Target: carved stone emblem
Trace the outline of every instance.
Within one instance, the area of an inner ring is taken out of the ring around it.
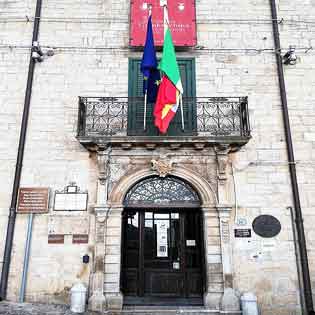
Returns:
[[[153,159],[151,160],[152,166],[152,170],[153,170],[157,171],[160,177],[166,177],[172,170],[173,169],[172,164],[174,164],[170,161],[168,161],[158,160]]]
[[[104,151],[99,151],[97,157],[98,166],[99,176],[99,181],[101,185],[105,185],[107,178],[108,166],[109,160],[108,153]]]
[[[217,159],[218,167],[218,176],[219,180],[225,180],[227,179],[227,175],[226,170],[227,172],[228,158],[228,154],[230,150],[230,147],[227,145],[222,145],[220,146],[216,146],[215,149]]]

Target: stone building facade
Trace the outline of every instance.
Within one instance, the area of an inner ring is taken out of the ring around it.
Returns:
[[[89,287],[89,306],[94,310],[119,311],[123,306],[122,263],[124,256],[122,214],[126,207],[126,195],[137,184],[149,178],[173,178],[188,185],[199,197],[199,209],[202,219],[202,302],[206,309],[228,314],[237,313],[237,301],[243,292],[252,292],[257,296],[262,315],[302,314],[303,299],[294,228],[290,210],[293,204],[276,64],[269,2],[260,0],[238,1],[196,0],[197,47],[177,51],[177,59],[194,59],[196,96],[222,98],[247,97],[251,133],[243,137],[208,137],[207,133],[172,138],[128,137],[123,129],[119,135],[101,136],[78,133],[78,97],[128,97],[128,77],[131,59],[141,59],[141,52],[129,47],[130,1],[116,0],[67,1],[42,1],[39,42],[44,52],[52,47],[54,56],[44,56],[44,61],[36,64],[21,181],[20,187],[50,187],[49,213],[35,215],[26,293],[26,301],[68,303],[70,288],[79,280]],[[312,285],[315,277],[314,230],[315,181],[314,170],[315,134],[313,127],[315,120],[315,59],[314,54],[315,2],[311,0],[297,1],[277,0],[281,46],[284,54],[290,45],[295,46],[297,61],[295,65],[285,65],[284,70],[293,141]],[[36,0],[0,2],[0,132],[1,136],[0,147],[0,263],[2,267],[8,214],[10,205],[30,52]],[[28,215],[17,214],[7,294],[8,300],[17,300],[19,295]],[[82,212],[54,211],[54,193],[63,189],[73,181],[84,191],[88,191],[88,209]],[[273,238],[262,238],[253,231],[252,222],[258,215],[273,215],[281,224],[281,232]],[[64,235],[64,244],[48,244],[48,235],[52,227]],[[72,244],[73,234],[79,234],[88,229],[88,244]],[[234,237],[236,229],[251,229],[251,237]],[[87,254],[91,257],[88,264],[82,263],[82,257]]]

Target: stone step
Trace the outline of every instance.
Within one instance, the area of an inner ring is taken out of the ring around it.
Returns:
[[[124,307],[122,311],[118,312],[106,312],[107,315],[209,315],[241,315],[241,312],[230,312],[226,311],[214,310],[207,309],[203,307],[193,307],[187,306],[183,307],[167,306],[127,306],[129,307]]]

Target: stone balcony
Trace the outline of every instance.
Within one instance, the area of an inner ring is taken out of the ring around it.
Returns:
[[[183,106],[184,128],[182,122],[180,107],[174,120],[171,124],[168,133],[164,135],[159,133],[153,122],[153,104],[148,104],[146,111],[146,121],[144,126],[144,121],[143,97],[79,97],[78,123],[77,136],[78,141],[89,150],[94,151],[111,146],[119,146],[124,149],[130,149],[134,147],[143,147],[152,151],[160,145],[174,150],[183,147],[192,147],[198,150],[215,145],[228,145],[236,150],[248,142],[251,136],[250,129],[247,97],[211,97],[183,98]]]

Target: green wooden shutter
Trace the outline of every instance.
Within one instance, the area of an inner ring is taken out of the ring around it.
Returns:
[[[141,60],[137,59],[129,59],[129,79],[128,94],[129,98],[128,113],[128,135],[158,136],[160,135],[158,130],[154,125],[153,109],[155,104],[149,102],[147,105],[146,131],[143,130],[144,101],[143,92],[143,76],[140,70],[140,66]],[[171,123],[165,136],[169,136],[192,135],[196,133],[196,114],[195,91],[195,64],[194,59],[179,59],[178,62],[181,74],[181,78],[184,90],[184,99],[183,110],[184,114],[185,130],[182,130],[181,115],[180,107],[178,109],[176,115]]]

